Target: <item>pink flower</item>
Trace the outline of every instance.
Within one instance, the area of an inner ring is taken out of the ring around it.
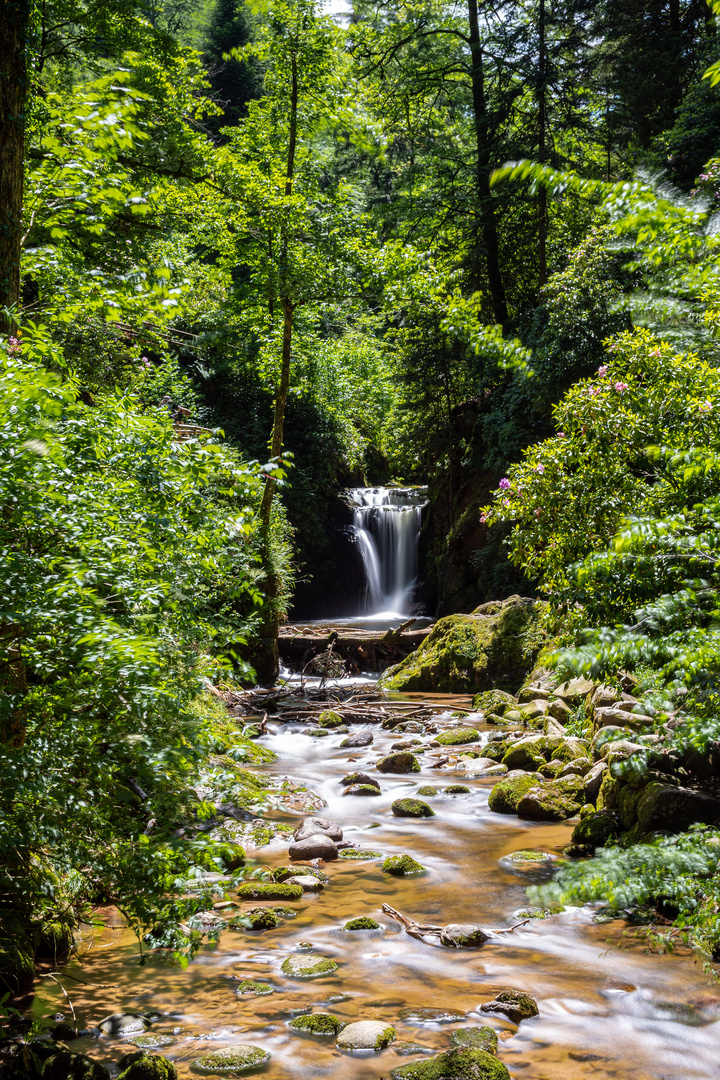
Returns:
[[[21,351],[21,344],[17,337],[11,336],[8,341],[8,353],[14,356],[19,355]]]
[[[499,482],[499,488],[502,490],[509,490],[511,487],[511,483],[508,478],[503,477]]]
[[[623,382],[615,382],[614,387],[615,391],[621,394],[625,392],[628,388],[628,384]]]
[[[608,371],[608,365],[601,365],[598,370],[598,375],[601,377],[607,376],[606,375]]]
[[[508,499],[503,499],[502,501],[502,505],[507,508],[511,507],[510,506],[510,503]]]
[[[564,432],[558,432],[557,434],[557,438],[561,439],[565,439],[566,436]]]
[[[544,473],[545,469],[544,464],[540,463],[535,466],[535,471],[540,474]]]
[[[488,519],[488,515],[485,511],[480,515],[479,519],[481,523],[486,523]]]
[[[535,519],[539,519],[541,515],[541,511],[540,508],[536,508],[534,512]]]
[[[713,407],[712,403],[708,400],[707,400],[700,403],[698,407],[701,413],[708,413],[712,411]]]

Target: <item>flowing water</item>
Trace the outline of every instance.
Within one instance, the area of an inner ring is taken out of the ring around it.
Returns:
[[[411,777],[377,775],[383,790],[378,798],[345,797],[338,781],[347,771],[368,770],[399,736],[373,727],[374,745],[360,750],[340,749],[343,734],[309,739],[299,726],[278,726],[262,740],[280,756],[267,772],[302,780],[328,802],[321,815],[342,824],[346,840],[384,855],[408,852],[429,869],[427,875],[413,880],[392,878],[381,871],[381,860],[331,862],[324,867],[331,881],[324,891],[293,904],[298,917],[264,933],[224,930],[217,945],[206,945],[185,971],[172,966],[163,954],[151,954],[141,967],[133,938],[113,911],[103,912],[109,927],[85,932],[83,961],[68,964],[63,979],[81,1025],[92,1025],[109,1012],[140,1008],[162,1014],[152,1029],[174,1038],[161,1052],[174,1060],[182,1077],[192,1076],[191,1059],[218,1047],[247,1043],[267,1048],[273,1056],[262,1075],[268,1080],[333,1077],[339,1080],[373,1080],[427,1052],[449,1048],[452,1029],[489,1023],[502,1035],[499,1054],[512,1076],[529,1080],[709,1080],[720,1075],[720,997],[692,954],[661,956],[646,952],[621,923],[597,925],[590,909],[571,910],[495,938],[478,950],[454,950],[411,937],[380,909],[385,902],[421,923],[475,922],[487,928],[512,926],[515,912],[526,904],[527,877],[502,860],[513,851],[530,848],[559,854],[569,839],[571,826],[532,823],[488,811],[487,798],[492,782],[449,767],[433,768],[432,750],[421,756],[422,772]],[[328,1009],[344,1020],[379,1018],[396,1026],[399,1041],[379,1054],[343,1054],[331,1040],[301,1036],[286,1026],[291,1016],[310,1007]],[[395,818],[390,802],[428,782],[440,790],[452,782],[467,784],[471,794],[430,798],[436,817],[424,820]],[[516,1027],[499,1015],[477,1012],[503,986],[526,990],[537,998],[541,1015]],[[308,982],[284,977],[279,966],[304,941],[340,965],[335,973]],[[42,981],[35,1007],[38,1016],[68,1011],[67,1002],[54,982]],[[114,1058],[132,1046],[104,1037],[74,1044],[97,1058]],[[237,979],[268,981],[276,992],[256,999],[237,996]],[[249,852],[270,867],[287,863],[285,843]],[[382,924],[382,931],[347,932],[342,928],[347,919],[367,914]],[[427,1006],[458,1012],[453,1020],[429,1022],[411,1011]]]
[[[418,573],[418,549],[423,510],[427,503],[425,489],[371,488],[359,488],[348,491],[353,507],[353,528],[364,566],[366,582],[363,604],[365,614],[374,618],[397,618],[408,613]]]

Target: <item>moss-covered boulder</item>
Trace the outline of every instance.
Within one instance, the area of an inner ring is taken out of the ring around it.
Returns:
[[[383,773],[389,773],[406,774],[421,772],[421,767],[419,762],[415,755],[408,751],[398,751],[385,756],[378,761],[376,766],[378,770]]]
[[[66,1050],[61,1050],[45,1060],[40,1074],[43,1080],[110,1080],[110,1073],[103,1065],[82,1054],[76,1054]]]
[[[446,947],[455,948],[477,948],[483,946],[490,936],[480,927],[475,924],[449,924],[443,928],[440,936],[441,944]]]
[[[299,1016],[290,1021],[288,1026],[293,1030],[317,1036],[336,1036],[343,1026],[343,1022],[331,1014],[327,1013],[313,1013]]]
[[[522,770],[532,772],[540,771],[546,762],[537,738],[530,738],[510,745],[501,762],[507,766],[509,770]]]
[[[274,992],[273,987],[266,983],[260,982],[253,980],[246,979],[239,983],[237,991],[238,995],[259,996],[265,996]]]
[[[488,1026],[482,1026],[478,1028],[467,1028],[454,1030],[451,1036],[451,1045],[461,1047],[471,1047],[481,1049],[496,1056],[498,1044],[498,1036],[495,1030]]]
[[[489,795],[488,802],[489,809],[495,812],[511,814],[517,813],[518,804],[525,794],[531,789],[539,785],[540,781],[536,774],[524,773],[509,774],[493,786]]]
[[[342,786],[361,785],[371,785],[379,788],[379,784],[377,780],[365,773],[359,772],[355,772],[344,775],[339,782]]]
[[[691,789],[653,782],[644,789],[637,804],[637,820],[640,833],[649,833],[662,830],[674,833],[686,830],[691,824],[698,823],[716,826],[720,821],[720,802],[706,794]]]
[[[510,1080],[510,1075],[506,1067],[494,1055],[485,1050],[473,1047],[456,1047],[445,1053],[420,1061],[412,1062],[394,1069],[391,1074],[392,1080]]]
[[[539,1010],[535,999],[525,992],[512,989],[506,989],[497,994],[495,1000],[482,1004],[480,1007],[483,1012],[496,1012],[504,1014],[514,1023],[518,1024],[522,1021],[538,1015]]]
[[[261,883],[249,882],[239,886],[237,893],[238,898],[242,900],[299,900],[303,894],[301,886],[292,884],[275,882],[271,883]]]
[[[330,710],[326,710],[321,712],[317,720],[317,726],[321,728],[330,729],[338,728],[345,725],[345,721],[337,712]]]
[[[444,793],[449,795],[464,794],[470,794],[472,790],[468,787],[460,784],[453,784],[444,788]]]
[[[584,785],[581,777],[573,776],[547,782],[527,790],[518,803],[517,810],[518,815],[525,820],[548,821],[561,821],[576,815],[585,801]]]
[[[230,920],[229,927],[233,929],[243,930],[262,931],[275,928],[280,925],[280,918],[276,912],[271,908],[260,907],[248,910]]]
[[[249,1045],[237,1045],[232,1047],[215,1050],[191,1061],[193,1071],[205,1075],[214,1075],[230,1077],[240,1076],[261,1069],[270,1059],[270,1053],[262,1048]]]
[[[438,789],[435,788],[429,785],[421,785],[417,790],[416,794],[420,796],[429,797],[433,797],[439,795]]]
[[[483,748],[484,755],[499,763],[501,762],[511,743],[505,738],[490,738]]]
[[[383,862],[382,869],[385,872],[393,876],[415,876],[427,873],[427,869],[423,866],[411,856],[407,854],[403,854],[389,857]]]
[[[424,818],[435,816],[435,813],[429,805],[422,800],[411,798],[402,798],[394,801],[391,805],[392,814],[399,817]]]
[[[132,1044],[139,1048],[148,1050],[153,1049],[158,1049],[172,1044],[176,1041],[173,1036],[154,1032],[150,1032],[138,1036],[130,1040]]]
[[[309,979],[331,974],[339,968],[336,962],[328,958],[315,955],[308,955],[296,954],[286,958],[281,967],[281,971],[287,976],[297,978]]]
[[[364,1020],[348,1024],[339,1034],[337,1040],[338,1048],[349,1051],[358,1050],[369,1050],[380,1051],[396,1039],[396,1031],[392,1026],[380,1021]]]
[[[122,1069],[123,1064],[122,1060],[120,1066],[122,1070],[117,1080],[177,1080],[178,1074],[175,1065],[163,1056],[150,1056],[143,1052],[143,1056],[129,1064],[127,1068]]]
[[[438,620],[426,639],[416,651],[383,674],[379,683],[385,690],[464,693],[475,693],[499,687],[511,690],[520,684],[533,659],[536,646],[531,640],[531,626],[536,617],[532,600],[515,596],[508,599],[483,605],[470,615],[452,615]]]
[[[318,727],[304,729],[302,732],[303,735],[314,738],[320,738],[328,736],[330,733],[329,729]]]
[[[499,690],[494,689],[476,694],[473,699],[473,708],[482,711],[487,719],[488,714],[495,714],[502,718],[507,709],[516,708],[516,699],[509,693]]]
[[[449,729],[440,733],[436,736],[435,740],[439,745],[446,746],[465,745],[477,741],[480,737],[479,733],[476,729],[467,727],[461,727],[459,728]]]
[[[596,847],[605,847],[610,841],[619,837],[621,825],[617,815],[614,811],[606,810],[601,810],[582,819],[575,827],[572,834],[572,844],[581,846],[587,850],[582,853],[590,854]]]
[[[568,763],[584,757],[588,757],[590,750],[590,743],[584,740],[572,738],[562,740],[558,746],[553,751],[551,755],[551,759]]]
[[[372,918],[366,916],[356,918],[349,921],[344,925],[344,929],[350,931],[373,930],[381,929],[381,925]]]
[[[273,879],[277,882],[284,882],[298,875],[310,875],[315,877],[324,884],[328,884],[330,880],[329,876],[317,867],[310,864],[301,864],[297,863],[293,865],[287,865],[276,868],[273,872]]]
[[[343,793],[344,796],[375,797],[380,796],[382,793],[379,786],[370,784],[355,784],[347,787]]]
[[[382,853],[370,850],[354,849],[343,849],[339,855],[340,859],[349,860],[353,860],[374,859],[382,857]]]

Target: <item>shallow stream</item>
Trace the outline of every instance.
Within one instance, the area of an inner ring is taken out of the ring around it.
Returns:
[[[512,1075],[530,1080],[625,1080],[708,1080],[720,1076],[720,993],[703,973],[701,960],[688,952],[663,956],[646,952],[621,923],[596,924],[590,909],[568,911],[492,939],[480,950],[456,950],[413,938],[380,909],[385,902],[419,922],[444,924],[470,922],[489,928],[509,927],[526,901],[527,872],[514,870],[502,859],[514,851],[531,848],[557,854],[568,844],[571,826],[532,823],[488,811],[487,798],[493,782],[453,768],[434,768],[431,754],[421,755],[423,773],[407,776],[378,775],[383,795],[375,798],[345,796],[338,781],[347,771],[374,771],[374,761],[402,736],[373,726],[374,745],[360,749],[340,749],[345,734],[309,739],[300,725],[278,726],[261,741],[279,755],[267,772],[303,781],[328,803],[320,815],[341,824],[348,842],[387,855],[408,852],[429,869],[425,876],[413,879],[392,878],[381,870],[382,860],[338,860],[322,867],[331,880],[323,892],[292,904],[299,915],[264,933],[224,929],[219,944],[205,946],[185,971],[173,966],[163,954],[150,954],[140,967],[136,942],[114,911],[106,911],[107,929],[86,929],[83,960],[69,963],[63,980],[81,1026],[91,1027],[111,1011],[152,1010],[162,1015],[151,1029],[175,1040],[160,1051],[174,1061],[181,1076],[192,1076],[191,1059],[216,1048],[244,1042],[268,1049],[273,1057],[261,1075],[268,1080],[326,1077],[371,1080],[426,1053],[449,1048],[452,1029],[490,1023],[501,1036],[499,1055]],[[381,1019],[397,1028],[398,1041],[380,1053],[340,1053],[332,1038],[321,1039],[293,1033],[286,1021],[313,1006],[331,1011],[342,1020]],[[504,987],[526,990],[537,999],[541,1015],[516,1027],[499,1015],[477,1012]],[[340,964],[332,975],[305,981],[282,976],[279,966],[303,942],[311,942],[316,952]],[[439,793],[429,800],[437,816],[423,820],[395,818],[390,811],[392,801],[430,783]],[[54,981],[44,979],[34,1007],[38,1016],[69,1012],[67,1001]],[[130,1045],[105,1037],[83,1039],[72,1045],[107,1063]],[[286,842],[247,852],[271,868],[288,863]],[[260,998],[237,995],[239,978],[270,982],[276,992]],[[343,923],[366,914],[382,924],[382,931],[345,932]],[[411,1010],[437,1007],[456,1017],[428,1022]],[[445,795],[441,789],[454,782],[468,785],[470,795]]]

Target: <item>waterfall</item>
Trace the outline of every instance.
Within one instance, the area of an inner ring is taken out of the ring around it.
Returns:
[[[423,509],[427,505],[425,489],[373,488],[350,489],[349,494],[353,507],[353,528],[365,570],[366,586],[364,599],[365,615],[397,617],[407,614],[418,575],[418,546]]]

